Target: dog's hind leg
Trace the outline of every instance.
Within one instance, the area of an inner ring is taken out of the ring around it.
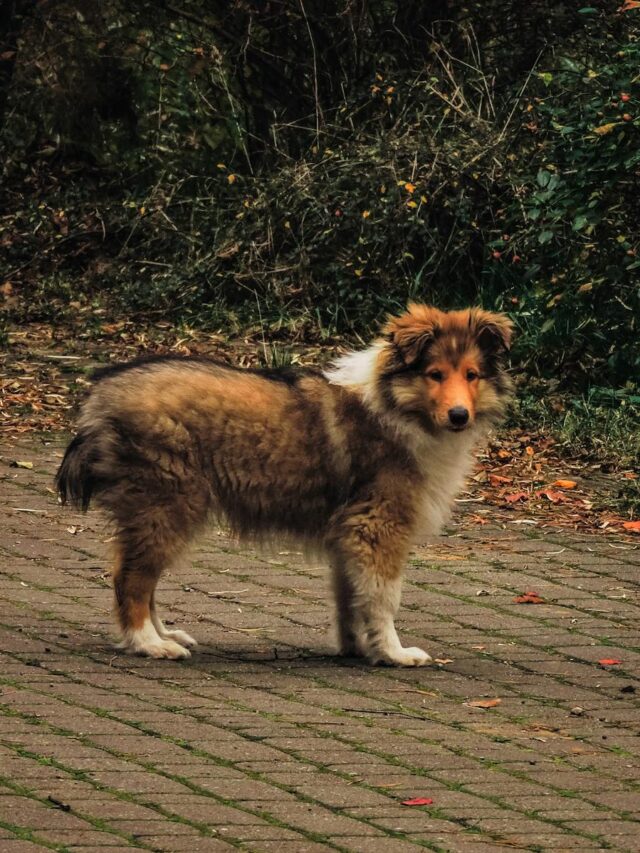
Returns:
[[[364,656],[364,651],[362,642],[363,628],[358,609],[354,607],[355,590],[341,559],[332,559],[332,583],[336,608],[336,624],[338,652],[342,656],[353,657]]]
[[[120,525],[116,536],[117,557],[113,577],[116,611],[122,637],[119,647],[132,653],[154,657],[178,659],[191,656],[187,646],[196,642],[184,632],[177,632],[173,635],[165,629],[155,611],[154,600],[155,589],[161,573],[177,556],[184,546],[184,540],[176,534],[165,512],[161,509],[147,508],[144,513],[140,513],[132,523]]]

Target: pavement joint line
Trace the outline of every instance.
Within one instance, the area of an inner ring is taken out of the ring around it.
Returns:
[[[188,750],[189,753],[204,757],[209,761],[220,766],[230,767],[243,773],[250,778],[267,783],[274,787],[292,794],[302,802],[321,806],[329,810],[333,810],[337,813],[344,810],[334,808],[298,791],[290,786],[275,782],[268,777],[256,771],[250,771],[245,768],[239,767],[236,762],[219,758],[205,750],[193,748],[182,739],[159,733],[141,723],[125,720],[110,713],[88,706],[77,702],[73,703],[61,697],[56,697],[63,703],[76,706],[92,712],[99,716],[130,726],[136,730],[172,743]],[[381,830],[391,837],[404,837],[402,833],[396,833],[387,827],[381,826],[372,821],[353,815],[347,815],[353,819]],[[56,729],[54,725],[38,718],[32,718],[20,712],[14,712],[15,715],[25,719],[35,725],[43,724],[49,728]],[[49,691],[38,691],[31,688],[22,688],[17,682],[13,682],[7,679],[0,679],[0,683],[9,683],[17,689],[22,689],[45,695],[51,695]],[[148,769],[184,784],[181,778],[169,775],[149,764]],[[349,781],[353,781],[345,774],[341,774],[335,771],[325,769],[326,774],[337,775]],[[322,765],[301,756],[300,761],[324,769]],[[366,786],[378,793],[388,796],[388,792],[383,789]],[[241,733],[223,726],[216,726],[223,730],[230,731],[242,737]],[[303,832],[298,827],[285,825],[284,828],[293,829],[297,832]],[[293,755],[294,753],[278,747],[272,747],[279,751]],[[467,831],[478,833],[476,828],[462,826]],[[227,805],[239,807],[234,801],[222,801]],[[458,824],[456,819],[449,816],[445,820]],[[426,843],[419,844],[429,849],[437,849]],[[197,720],[202,721],[196,715],[187,714]],[[99,749],[105,749],[99,745],[88,744]],[[389,797],[391,805],[397,802]],[[10,742],[4,742],[5,746],[10,747]],[[77,681],[76,683],[84,684],[85,682]],[[0,702],[0,708],[5,707]],[[136,761],[146,767],[144,763]],[[250,811],[245,808],[240,810]]]
[[[94,828],[112,835],[126,842],[131,846],[139,849],[154,850],[151,846],[141,843],[130,834],[111,826],[106,820],[86,815],[72,807],[68,807],[65,811],[84,821]],[[39,803],[49,809],[54,810],[59,807],[46,798],[37,795],[34,791],[24,784],[19,784],[5,777],[0,774],[0,784],[18,795],[32,800]],[[0,738],[0,742],[6,747],[6,743]]]
[[[548,604],[590,616],[594,616],[612,622],[612,627],[624,627],[606,613],[583,608],[578,605],[557,604],[552,599]],[[547,576],[543,574],[540,579],[568,590],[576,590],[573,586],[564,582],[563,578],[557,575]],[[409,562],[416,567],[434,568],[438,571],[442,571],[441,567],[427,559],[420,557],[418,558],[411,558]],[[456,577],[463,577],[475,583],[486,582],[481,578],[475,577],[471,571],[466,571],[464,570],[452,574]],[[491,587],[496,587],[506,593],[513,595],[520,594],[517,589],[492,583]],[[600,601],[610,603],[615,600],[608,596],[602,595],[595,591],[590,591],[591,596]],[[498,569],[509,569],[508,564],[500,561],[492,561],[491,565]],[[634,608],[640,617],[640,608],[629,599],[626,604]],[[559,565],[552,557],[548,562]],[[630,614],[627,619],[632,619]],[[628,582],[633,586],[633,582]],[[611,576],[607,576],[612,580]]]
[[[203,837],[215,838],[224,841],[233,847],[239,847],[241,843],[240,839],[235,839],[231,836],[227,835],[223,838],[217,833],[205,824],[185,818],[157,804],[150,800],[146,800],[114,787],[93,780],[87,772],[66,765],[58,759],[40,754],[12,741],[7,741],[0,737],[0,744],[6,748],[21,756],[46,765],[52,766],[76,780],[84,782],[98,791],[108,793],[123,801],[143,806],[167,818],[171,821],[188,825],[198,830]],[[37,718],[18,712],[11,714],[35,725],[39,725],[42,721]],[[76,734],[72,733],[75,740],[81,740]],[[51,724],[45,723],[48,728],[55,729]],[[97,745],[95,749],[103,749]]]
[[[0,708],[6,716],[14,716],[39,727],[44,727],[57,734],[72,737],[85,745],[119,758],[123,758],[158,775],[184,785],[195,793],[262,819],[280,828],[292,830],[304,836],[310,841],[318,841],[336,850],[348,853],[347,849],[321,833],[315,833],[295,825],[286,823],[267,811],[251,808],[238,801],[222,797],[197,784],[185,777],[162,770],[152,763],[93,742],[90,737],[65,729],[40,718],[12,709],[0,702]],[[339,814],[339,810],[309,796],[277,783],[262,774],[239,767],[236,762],[223,759],[207,751],[193,748],[181,739],[155,732],[152,728],[116,717],[107,711],[99,715],[133,728],[140,732],[172,743],[219,766],[229,767],[242,772],[250,778],[268,783],[273,787],[292,793],[303,803],[313,804]],[[152,808],[170,818],[191,825],[205,835],[219,837],[217,833],[209,831],[207,825],[186,818],[146,802],[121,796],[117,789],[97,783],[82,771],[78,771],[85,781],[97,788]],[[361,816],[349,815],[351,819],[380,830],[392,838],[404,838],[404,834],[390,829]],[[78,772],[55,759],[51,759],[55,766],[75,777]],[[424,841],[413,841],[418,846],[434,850],[440,849]],[[15,751],[13,742],[4,740],[0,735],[0,744]],[[12,683],[15,688],[50,695],[44,691],[37,691]],[[226,833],[223,839],[232,845],[234,838]],[[95,712],[94,708],[75,703],[79,707]],[[235,846],[242,844],[241,839],[235,839]],[[34,753],[30,757],[43,758]]]
[[[531,672],[528,669],[524,668],[523,671],[527,672]],[[520,667],[517,664],[513,664],[518,668]],[[559,702],[558,706],[562,708],[562,706]],[[610,749],[606,751],[615,751],[611,749]],[[568,682],[563,681],[562,683],[566,683]],[[520,694],[521,696],[524,694]],[[572,765],[570,766],[574,766],[576,765]]]
[[[487,610],[494,612],[499,612],[505,615],[514,616],[511,610],[501,606],[478,601],[460,594],[448,593],[425,582],[410,581],[406,585],[411,585],[419,589],[423,589],[437,595],[442,595],[464,603],[477,605]],[[587,659],[581,660],[572,655],[568,655],[559,650],[549,646],[545,651],[557,657],[567,659],[568,662],[582,662],[586,664],[593,663]],[[519,613],[518,617],[534,624],[542,623],[551,628],[555,627],[551,622],[543,617],[537,617],[523,613]],[[436,620],[460,625],[464,627],[468,627],[464,622],[460,622],[451,617],[447,617],[443,614],[435,613]],[[314,578],[314,576],[299,570],[287,563],[282,563],[288,570],[307,578]],[[635,678],[631,674],[624,670],[611,670],[612,674],[617,677],[628,679]],[[201,620],[228,630],[230,629],[218,620],[208,619]],[[572,633],[590,639],[594,639],[593,635],[576,629],[572,629]],[[539,649],[540,646],[523,639],[519,639],[521,644],[529,648]],[[305,624],[289,618],[293,625],[308,627]],[[52,588],[42,585],[40,589],[52,591]],[[272,566],[273,564],[264,559],[260,561]],[[260,610],[259,606],[248,604],[257,610]],[[561,683],[568,684],[573,683],[564,679]],[[498,629],[498,633],[494,633],[495,636],[503,636]],[[77,598],[69,596],[71,600],[78,601]],[[191,588],[195,591],[202,592],[193,586]],[[206,598],[210,598],[207,593],[202,593]],[[240,550],[236,553],[244,555]],[[487,633],[490,633],[490,629],[486,629]],[[611,698],[615,698],[613,695],[609,694]],[[318,599],[313,599],[315,604]],[[412,609],[409,605],[406,609]],[[227,552],[231,549],[224,549]],[[548,676],[558,678],[558,676]],[[441,571],[440,567],[436,567]],[[526,669],[522,671],[530,671]]]
[[[0,819],[0,828],[12,832],[16,839],[33,843],[39,845],[44,848],[56,851],[59,853],[69,853],[69,848],[65,845],[49,841],[27,827]]]
[[[560,683],[573,687],[577,686],[572,682],[562,678],[561,676],[552,675],[551,678],[553,678]],[[511,665],[529,675],[535,672],[516,662],[512,662]],[[564,706],[559,702],[552,700],[546,700],[545,704],[549,705],[551,707],[555,707],[562,710],[565,710]],[[388,678],[390,677],[385,670],[373,670],[374,674],[378,677]],[[523,693],[516,694],[521,698],[524,697],[534,699],[537,701],[541,701],[538,697],[532,694]],[[395,682],[399,680],[403,683],[411,685],[413,682],[404,680],[401,676],[395,674],[394,678]],[[500,657],[489,655],[485,656],[491,658],[494,660],[501,661]],[[601,744],[598,745],[606,751],[611,751],[613,750]],[[498,637],[504,638],[503,633],[498,631]],[[464,624],[453,620],[455,624],[465,625]],[[214,620],[210,620],[214,624],[221,624]],[[530,647],[537,649],[541,647],[534,645]],[[442,693],[447,698],[455,699],[455,697],[447,697],[447,694]],[[499,713],[505,716],[504,711],[500,710]],[[625,728],[624,724],[619,724],[620,728]],[[513,721],[519,721],[519,718],[512,718]],[[487,633],[491,633],[491,629],[487,629]],[[80,627],[79,623],[73,623]],[[632,729],[631,725],[628,729]],[[448,618],[452,620],[452,617]],[[66,647],[62,647],[66,650]]]
[[[529,540],[542,540],[551,542],[553,544],[558,545],[576,553],[584,553],[584,549],[579,548],[569,540],[558,538],[560,532],[552,531],[543,537],[537,536],[534,531],[524,530],[521,533],[522,537]],[[631,561],[620,554],[617,557],[617,562],[636,567],[638,567],[640,560],[636,561]],[[621,541],[620,544],[625,547],[625,550],[634,551],[640,551],[640,546]],[[607,542],[610,546],[614,543]]]
[[[523,718],[519,715],[509,715],[502,709],[498,709],[497,713],[511,722],[521,723]],[[542,703],[559,710],[566,711],[565,707],[560,701],[549,699]],[[542,700],[536,695],[521,691],[515,694],[514,698],[527,698],[541,702]],[[415,716],[416,719],[426,719],[437,722],[442,723],[442,719],[436,712],[432,712],[432,717],[425,717]],[[375,677],[388,679],[390,677],[386,670],[374,670],[373,673]],[[614,751],[618,754],[620,754],[619,750],[600,743],[596,744],[603,752],[610,752]],[[394,675],[394,681],[400,681],[410,687],[414,685],[414,682],[403,679],[400,675]],[[57,644],[68,653],[82,657],[87,657],[84,654],[70,650],[65,646],[61,644]],[[457,701],[457,697],[440,690],[440,695],[452,701]],[[523,672],[531,675],[532,671],[514,662],[510,664],[517,668],[521,668]],[[488,657],[498,662],[502,662],[498,656],[486,655]],[[591,742],[576,735],[576,740],[580,740],[591,744]],[[561,683],[574,687],[573,683],[561,680]],[[102,664],[103,662],[100,658],[92,657],[95,661]],[[78,623],[74,623],[68,622],[68,624],[73,624],[78,627],[83,627]],[[623,723],[618,723],[620,728],[627,728]],[[630,726],[627,729],[635,731],[635,726]],[[631,753],[625,753],[630,757],[636,757]],[[472,731],[462,727],[462,731]],[[5,625],[4,627],[9,630],[10,626]],[[349,688],[339,688],[347,691]],[[194,668],[198,668],[196,662]],[[553,676],[558,680],[559,676]],[[368,698],[367,694],[361,694]],[[335,687],[335,685],[326,685],[328,686]],[[212,624],[220,624],[215,622]],[[392,700],[384,700],[390,702]]]
[[[158,775],[184,785],[194,793],[264,820],[274,826],[297,832],[309,841],[319,842],[343,853],[349,853],[348,849],[343,847],[321,833],[316,833],[284,822],[268,812],[249,808],[241,803],[218,795],[177,774],[171,774],[156,767],[152,763],[143,761],[128,754],[96,744],[89,738],[54,725],[34,716],[15,711],[0,704],[6,715],[7,710],[11,711],[11,715],[38,726],[42,726],[61,736],[70,736],[84,745],[118,758],[122,758]],[[187,818],[150,800],[144,799],[92,779],[88,773],[66,765],[58,759],[41,755],[11,741],[6,741],[0,735],[0,744],[17,753],[40,762],[44,761],[72,777],[88,784],[97,790],[109,793],[121,800],[141,805],[154,811],[174,822],[186,824],[197,830],[204,837],[215,838],[240,849],[244,841],[226,832],[223,837],[206,823]]]
[[[593,662],[586,658],[580,659],[574,654],[570,655],[557,650],[552,647],[547,647],[548,653],[553,652],[559,657],[566,658],[568,662],[575,662],[593,665]],[[477,606],[506,616],[512,614],[509,609],[501,605],[478,602]],[[440,595],[468,604],[475,603],[473,598],[462,594],[442,591]],[[553,623],[546,617],[528,616],[526,614],[520,617],[534,624],[541,624],[549,628],[554,628]],[[627,680],[633,679],[640,682],[640,678],[621,668],[617,668],[610,673],[617,677],[621,677]],[[418,584],[420,588],[433,593],[438,590],[431,585],[425,582]],[[593,635],[582,632],[578,629],[572,629],[571,632],[583,637],[594,639]],[[529,647],[539,649],[540,646],[519,638],[520,643]]]
[[[375,754],[379,757],[383,757],[387,763],[392,763],[410,770],[415,775],[430,777],[422,768],[418,768],[400,761],[393,757],[393,762],[389,761],[392,757],[388,754],[382,753],[378,753],[374,750],[363,745],[308,727],[303,724],[293,723],[302,729],[311,731],[317,736],[324,737],[339,741],[354,747],[359,751],[363,751],[369,754]],[[629,820],[627,813],[603,807],[599,804],[594,802],[583,796],[578,792],[572,792],[546,784],[546,788],[551,788],[557,793],[562,796],[571,796],[587,803],[597,810],[606,811],[610,811],[623,820]],[[527,817],[533,817],[533,810],[528,810],[519,812],[499,798],[494,798],[487,795],[479,795],[472,791],[468,791],[463,787],[455,786],[454,790],[460,790],[482,799],[487,799],[501,808],[506,811],[519,813]],[[563,822],[540,817],[536,814],[536,819],[541,820],[555,827],[569,832],[574,835],[578,834],[588,839],[603,842],[603,839],[599,836],[571,832],[572,828],[565,826]],[[530,779],[524,774],[520,774],[496,766],[495,769],[506,774],[544,787],[543,783]],[[308,763],[309,759],[294,750],[287,750],[283,747],[274,747],[280,750],[291,756]],[[416,738],[409,734],[405,734],[411,739],[421,742],[435,744],[446,750],[448,748],[436,741],[431,741],[424,738]],[[462,750],[452,753],[477,760],[475,756]],[[130,723],[107,713],[106,716],[119,722],[124,722],[129,725],[134,725]],[[286,698],[290,701],[299,701],[293,696],[283,695],[282,698]],[[223,680],[234,682],[231,676],[223,676]],[[247,707],[237,702],[238,709],[247,710]],[[133,727],[146,732],[146,727],[138,725]],[[335,710],[327,706],[323,706],[329,713]],[[88,706],[80,706],[92,711],[95,713],[95,709]],[[175,738],[164,738],[174,742],[179,742]],[[482,766],[487,770],[487,765],[482,762]],[[345,692],[354,692],[357,696],[357,691],[347,691],[345,688]],[[376,828],[382,828],[373,823]],[[207,754],[208,758],[215,757]],[[189,715],[197,717],[196,715]]]

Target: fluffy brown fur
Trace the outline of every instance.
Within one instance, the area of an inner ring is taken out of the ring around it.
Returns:
[[[431,660],[420,648],[402,648],[393,623],[399,603],[402,567],[415,534],[439,529],[471,463],[473,446],[503,411],[512,387],[501,362],[510,340],[511,324],[505,316],[476,309],[446,313],[424,305],[410,305],[405,314],[389,319],[380,338],[366,350],[341,357],[325,374],[309,369],[238,370],[207,359],[170,357],[141,361],[103,371],[82,410],[78,434],[68,448],[57,475],[59,496],[86,509],[93,496],[114,521],[117,559],[114,574],[116,608],[124,649],[156,657],[185,658],[195,642],[186,632],[166,630],[155,610],[155,589],[161,572],[174,561],[211,516],[224,522],[241,538],[293,536],[325,552],[332,569],[340,652],[390,664],[419,665]]]

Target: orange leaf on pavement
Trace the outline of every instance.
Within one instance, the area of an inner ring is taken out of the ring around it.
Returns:
[[[552,484],[555,486],[566,490],[570,490],[576,488],[577,484],[575,481],[570,480],[558,479]]]
[[[612,666],[621,664],[622,662],[621,660],[611,658],[613,659],[602,659],[597,662],[602,666]]]
[[[514,602],[518,604],[542,604],[546,603],[544,599],[536,592],[532,591],[528,591],[523,594],[514,598]]]
[[[403,801],[402,800],[402,805],[409,806],[413,806],[430,805],[433,803],[433,799],[424,797],[417,797]]]
[[[470,700],[464,703],[466,705],[470,707],[478,708],[487,709],[493,708],[501,704],[501,698],[493,698],[491,699],[482,699]]]
[[[623,524],[624,529],[628,530],[628,531],[636,533],[640,533],[640,520],[635,521],[631,521],[625,522]]]

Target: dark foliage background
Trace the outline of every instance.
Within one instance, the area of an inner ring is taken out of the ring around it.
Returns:
[[[259,321],[272,335],[367,334],[385,312],[416,298],[446,307],[478,302],[509,311],[520,328],[518,359],[531,372],[585,389],[638,403],[640,285],[638,177],[640,173],[640,3],[581,3],[430,0],[156,0],[131,3],[124,0],[4,0],[0,3],[1,289],[12,319],[93,318],[97,309],[232,331]]]

